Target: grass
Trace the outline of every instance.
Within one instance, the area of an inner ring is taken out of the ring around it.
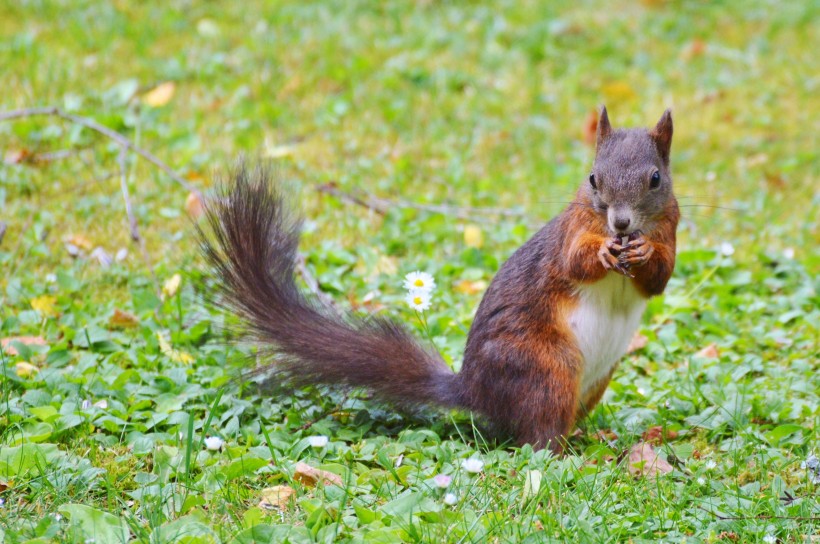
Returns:
[[[296,190],[307,220],[302,252],[322,288],[343,304],[396,316],[425,336],[422,325],[402,301],[401,277],[414,269],[428,270],[440,284],[426,318],[433,343],[456,368],[482,288],[506,257],[570,199],[589,168],[593,151],[583,137],[587,118],[598,104],[606,103],[615,126],[653,124],[666,106],[674,106],[673,171],[683,212],[677,269],[665,295],[651,302],[642,326],[648,345],[625,358],[604,400],[572,439],[573,453],[562,458],[485,442],[463,413],[401,417],[357,394],[309,390],[283,395],[235,378],[247,367],[250,348],[225,348],[224,316],[201,302],[210,282],[202,276],[184,192],[154,166],[128,155],[128,182],[151,266],[130,239],[119,184],[118,148],[98,135],[49,117],[0,123],[0,208],[8,229],[0,246],[0,337],[40,336],[48,346],[18,346],[18,355],[4,354],[0,417],[0,532],[7,542],[85,541],[192,542],[620,542],[813,542],[820,533],[817,485],[801,463],[818,450],[819,352],[817,121],[820,116],[815,54],[820,8],[815,2],[688,3],[646,1],[642,3],[440,2],[4,3],[0,8],[0,61],[3,83],[0,110],[55,105],[116,129],[157,155],[202,190],[242,152],[274,162],[283,180]],[[422,204],[509,208],[523,216],[469,219],[397,207],[383,217],[317,192],[324,184]],[[621,455],[656,426],[665,433],[656,448],[675,468],[657,479],[633,478]],[[298,460],[340,475],[344,484],[310,487],[293,479]],[[296,493],[284,509],[261,508],[263,488],[290,485]],[[89,255],[94,247],[128,256],[106,268]],[[474,456],[486,464],[478,476],[463,471],[461,461]],[[152,88],[173,81],[174,96],[150,99]],[[467,226],[480,228],[483,244],[465,243]],[[436,473],[454,477],[446,491],[432,484]],[[44,162],[43,153],[70,149],[68,158]],[[204,447],[208,435],[225,441],[218,451]],[[177,273],[183,278],[179,289],[160,288]],[[325,447],[311,447],[308,436],[329,436]],[[81,246],[81,256],[71,257],[65,242]],[[117,309],[135,318],[115,319]]]

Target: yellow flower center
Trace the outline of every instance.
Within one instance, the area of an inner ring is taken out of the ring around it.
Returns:
[[[420,279],[415,280],[415,281],[414,285],[418,287],[423,287],[424,285],[424,284],[423,280],[419,278]]]
[[[415,305],[421,305],[423,301],[422,298],[417,296],[413,300]]]

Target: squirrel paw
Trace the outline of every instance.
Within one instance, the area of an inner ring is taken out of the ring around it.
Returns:
[[[635,277],[629,271],[629,265],[621,261],[621,257],[622,253],[625,248],[613,240],[605,240],[602,244],[598,251],[597,256],[605,270],[613,270],[620,274],[631,277]]]
[[[628,268],[633,267],[638,267],[643,265],[650,259],[654,252],[654,248],[651,242],[642,235],[629,242],[619,254],[618,259],[619,264]]]

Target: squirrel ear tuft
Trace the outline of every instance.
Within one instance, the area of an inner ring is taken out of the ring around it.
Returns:
[[[654,129],[650,130],[650,135],[655,142],[659,153],[664,162],[668,163],[669,159],[673,132],[673,125],[671,109],[666,109]]]
[[[600,150],[601,145],[606,138],[611,134],[612,128],[608,116],[606,106],[601,106],[600,114],[597,125],[596,138],[596,151]]]

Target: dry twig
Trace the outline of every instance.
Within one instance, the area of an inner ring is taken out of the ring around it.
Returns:
[[[391,208],[408,209],[414,209],[434,213],[438,213],[462,219],[469,219],[481,216],[526,217],[526,213],[521,211],[499,208],[480,208],[427,204],[419,204],[398,200],[394,201],[380,198],[369,195],[364,198],[342,191],[332,184],[322,184],[317,187],[318,191],[335,197],[344,202],[352,203],[369,209],[380,215],[385,215]]]
[[[157,167],[164,172],[176,182],[189,191],[202,196],[198,189],[189,183],[166,164],[150,152],[135,145],[132,141],[122,134],[96,122],[92,119],[68,113],[56,107],[45,107],[41,108],[26,108],[4,112],[0,112],[0,121],[4,121],[37,116],[51,116],[60,118],[87,128],[105,136],[119,144],[122,148],[132,151]]]

